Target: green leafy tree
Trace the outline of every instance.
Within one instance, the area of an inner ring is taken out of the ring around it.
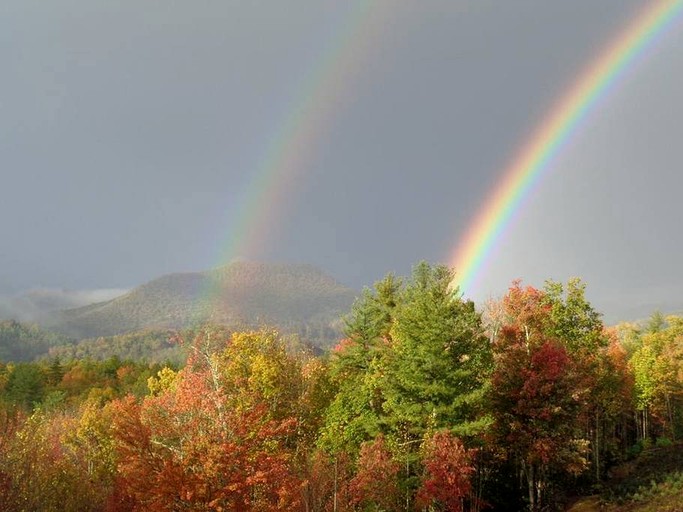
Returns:
[[[403,294],[401,303],[397,306],[391,331],[392,347],[388,360],[388,368],[384,381],[386,400],[384,407],[391,430],[406,442],[422,439],[427,432],[435,429],[448,428],[459,435],[471,435],[481,432],[488,420],[481,415],[482,400],[491,366],[491,354],[489,342],[483,334],[480,316],[475,310],[473,302],[465,302],[451,287],[454,272],[443,266],[432,267],[422,262],[416,268]]]
[[[348,338],[337,347],[330,358],[331,373],[338,387],[338,392],[327,412],[320,445],[332,451],[346,451],[356,458],[362,443],[375,439],[378,434],[384,434],[402,465],[401,484],[405,493],[405,502],[410,503],[419,484],[420,464],[420,447],[425,437],[441,428],[471,438],[483,432],[490,421],[484,410],[484,398],[492,363],[491,347],[473,303],[463,301],[457,290],[452,289],[453,272],[446,267],[419,263],[409,279],[399,280],[390,275],[375,285],[374,291],[366,291],[355,306],[349,322]]]
[[[609,342],[605,335],[600,313],[595,310],[585,297],[586,284],[577,278],[571,278],[566,285],[551,280],[546,282],[544,289],[543,302],[548,305],[550,316],[547,326],[546,334],[562,342],[570,353],[576,353],[582,351],[594,351],[600,348],[605,348]]]
[[[641,439],[656,436],[666,435],[675,439],[679,434],[683,394],[683,319],[673,316],[664,319],[660,314],[655,314],[649,321],[647,329],[643,331],[635,331],[638,340],[632,344],[635,348],[629,362],[635,381],[635,403],[638,414],[638,432]]]
[[[5,393],[8,401],[26,408],[30,408],[38,403],[43,399],[45,390],[45,376],[38,365],[27,363],[20,363],[11,367],[7,377],[7,382],[5,386]]]
[[[325,424],[320,435],[320,445],[332,451],[348,450],[355,455],[363,442],[371,440],[382,431],[385,413],[383,407],[385,401],[382,378],[386,371],[387,355],[391,349],[391,330],[397,305],[402,299],[402,282],[391,274],[375,284],[374,290],[366,289],[361,297],[354,305],[351,314],[346,320],[346,338],[333,349],[330,360],[330,374],[337,391],[326,413]]]

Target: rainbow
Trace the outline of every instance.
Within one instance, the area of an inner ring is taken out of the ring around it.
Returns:
[[[359,74],[378,47],[377,32],[382,30],[386,15],[369,0],[359,0],[351,4],[346,15],[340,17],[340,21],[326,48],[303,81],[295,99],[287,109],[288,113],[284,120],[276,125],[277,129],[265,145],[261,158],[250,175],[237,203],[229,208],[229,219],[218,232],[229,233],[228,239],[217,240],[224,244],[215,251],[219,264],[239,258],[253,258],[271,237],[272,231],[295,195],[295,191],[304,171],[308,169],[337,112],[342,111]]]
[[[683,0],[665,0],[650,3],[586,69],[554,106],[503,173],[500,182],[491,193],[458,244],[450,260],[457,273],[453,285],[458,287],[458,293],[468,294],[479,278],[499,241],[524,201],[561,151],[563,147],[586,118],[607,95],[625,74],[626,70],[678,19],[683,7]]]

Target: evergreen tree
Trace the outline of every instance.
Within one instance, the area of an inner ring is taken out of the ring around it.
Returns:
[[[337,393],[326,414],[326,421],[320,439],[320,444],[329,450],[338,451],[342,449],[357,453],[362,443],[373,439],[382,429],[384,396],[382,388],[382,376],[385,372],[387,354],[391,347],[391,330],[397,305],[401,300],[402,282],[390,273],[382,280],[375,283],[374,290],[366,289],[354,305],[351,314],[346,320],[346,338],[334,349],[331,360],[331,374],[337,386]]]
[[[401,303],[397,306],[391,331],[392,349],[385,381],[387,400],[384,407],[392,430],[406,441],[422,439],[429,430],[448,428],[458,435],[471,435],[481,431],[487,421],[480,413],[483,394],[491,364],[490,344],[483,334],[480,315],[475,311],[473,302],[462,300],[457,291],[450,288],[454,273],[445,266],[431,267],[424,262],[415,267],[411,282],[406,286]]]

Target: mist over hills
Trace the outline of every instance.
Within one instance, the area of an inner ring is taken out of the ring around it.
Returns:
[[[36,288],[10,295],[0,295],[0,319],[6,320],[11,319],[23,322],[39,322],[45,319],[47,313],[56,311],[81,307],[99,302],[108,301],[129,291],[124,289],[107,289],[69,290],[49,288]]]
[[[277,264],[246,262],[236,262],[225,266],[202,272],[176,273],[163,276],[135,288],[121,296],[98,303],[46,314],[39,321],[44,327],[75,339],[111,336],[146,329],[178,329],[209,323],[238,328],[257,328],[265,325],[274,326],[286,333],[296,333],[318,346],[327,346],[341,335],[341,316],[348,312],[357,293],[315,267],[307,264]]]

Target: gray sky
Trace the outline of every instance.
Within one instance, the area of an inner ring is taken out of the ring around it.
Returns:
[[[319,65],[350,9],[350,2],[290,1],[284,2],[222,1],[183,2],[62,0],[58,1],[6,0],[0,6],[0,157],[2,193],[0,204],[0,295],[32,288],[94,289],[131,287],[169,272],[205,269],[219,264],[217,248],[230,241],[230,219],[271,141],[302,94],[307,78]],[[372,36],[369,53],[343,90],[343,104],[328,118],[305,169],[299,170],[265,242],[253,259],[314,263],[352,287],[370,284],[390,270],[405,274],[418,261],[447,262],[456,243],[515,152],[586,65],[645,4],[625,0],[531,1],[385,0],[374,5],[384,23]],[[547,278],[583,277],[595,306],[613,318],[656,307],[683,309],[683,273],[680,262],[683,240],[678,207],[683,186],[681,130],[683,115],[683,20],[679,22],[596,109],[524,205],[493,256],[474,298],[502,293],[514,277],[539,286]]]

